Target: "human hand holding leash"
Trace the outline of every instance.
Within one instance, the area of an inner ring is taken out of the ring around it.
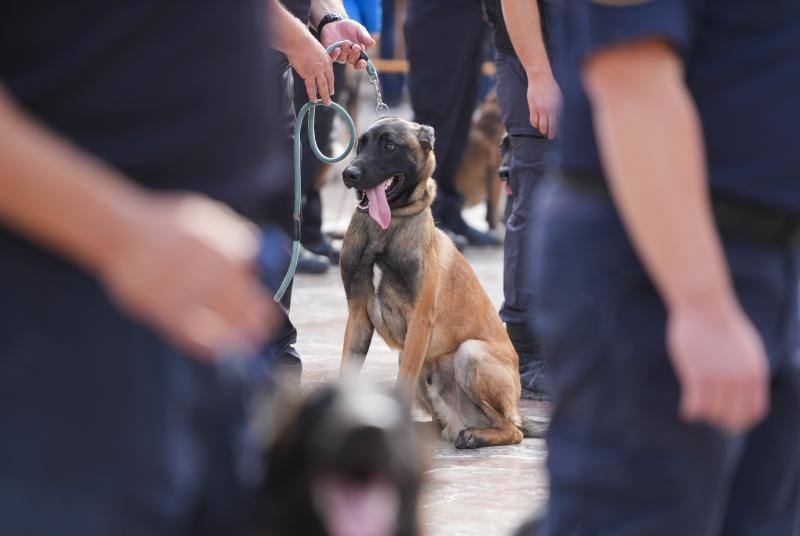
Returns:
[[[320,40],[323,46],[327,47],[339,41],[347,41],[343,45],[332,52],[331,60],[352,65],[357,70],[364,70],[368,64],[361,56],[361,52],[375,45],[375,41],[363,25],[354,20],[346,19],[326,24],[321,31]]]
[[[357,69],[365,69],[368,63],[361,58],[361,53],[365,48],[373,46],[375,42],[364,27],[356,21],[348,20],[337,20],[324,25],[319,41],[309,32],[306,25],[289,12],[278,0],[272,0],[268,5],[271,17],[272,46],[286,55],[292,67],[304,81],[309,99],[315,102],[319,97],[326,106],[331,104],[331,96],[334,92],[334,75],[332,67],[333,60],[353,65]],[[312,14],[311,23],[317,26],[324,11],[343,11],[341,2],[318,2],[311,5]],[[348,41],[329,55],[325,48],[338,41]]]
[[[329,105],[331,101],[331,96],[334,92],[334,75],[332,67],[333,59],[326,51],[324,46],[307,31],[304,28],[300,35],[297,35],[293,45],[288,46],[285,52],[291,66],[304,81],[308,96],[311,101],[315,101],[319,97],[325,105]]]

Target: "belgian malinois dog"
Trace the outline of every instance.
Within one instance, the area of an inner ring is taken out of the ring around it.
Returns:
[[[430,207],[435,195],[435,181],[431,178],[435,165],[433,128],[397,118],[382,118],[359,136],[356,158],[343,172],[344,185],[357,191],[358,205],[343,241],[340,269],[348,302],[349,315],[345,332],[341,370],[361,369],[375,329],[391,348],[400,351],[398,387],[416,391],[417,400],[431,413],[445,440],[454,441],[457,449],[520,443],[523,437],[540,436],[538,423],[523,420],[517,409],[520,392],[518,357],[498,315],[470,266],[445,234],[435,227]]]

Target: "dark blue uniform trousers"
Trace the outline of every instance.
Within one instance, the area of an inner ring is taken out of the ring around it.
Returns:
[[[302,361],[294,346],[297,341],[297,330],[289,318],[293,283],[290,284],[280,302],[286,313],[282,328],[278,331],[268,351],[270,360],[276,368],[283,369],[287,377],[294,377],[299,382],[302,371]],[[282,120],[285,136],[280,141],[282,145],[281,150],[288,154],[293,154],[294,125],[296,117],[294,105],[294,81],[292,68],[286,66],[281,73],[279,81],[280,110],[282,111]],[[284,202],[280,215],[274,219],[283,229],[288,237],[292,237],[294,224],[292,216],[294,189],[294,178],[292,170],[291,181],[291,187],[280,197]],[[321,215],[319,220],[321,225]]]
[[[258,470],[244,440],[242,385],[215,368],[181,356],[146,329],[122,315],[92,278],[49,254],[0,232],[0,414],[0,535],[127,536],[245,534],[251,492]]]
[[[548,437],[551,498],[544,533],[556,535],[689,535],[732,534],[797,535],[800,473],[800,390],[798,382],[798,252],[724,236],[724,244],[738,297],[763,338],[769,355],[772,374],[770,415],[745,437],[732,438],[707,425],[685,423],[678,418],[679,386],[665,349],[666,316],[664,307],[627,238],[609,198],[575,190],[561,182],[547,180],[538,191],[532,261],[537,299],[536,324],[553,371],[555,406]]]
[[[482,55],[486,30],[480,0],[409,0],[405,25],[405,37],[410,70],[408,78],[409,92],[414,113],[414,121],[430,125],[435,129],[437,166],[435,171],[440,197],[460,204],[460,196],[455,189],[454,180],[467,143],[471,119],[477,103]]]
[[[527,98],[527,78],[520,62],[516,57],[498,52],[495,59],[497,74],[497,84],[496,89],[503,120],[510,137],[512,155],[508,179],[512,194],[509,200],[512,204],[511,212],[506,224],[504,244],[504,301],[500,311],[501,320],[508,323],[526,323],[532,314],[533,300],[533,283],[529,273],[525,269],[525,260],[529,255],[529,236],[532,232],[532,214],[533,192],[544,173],[544,156],[550,145],[549,140],[530,125]]]

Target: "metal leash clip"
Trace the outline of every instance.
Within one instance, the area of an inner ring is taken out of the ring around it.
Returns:
[[[374,89],[376,94],[377,105],[375,110],[378,117],[382,118],[388,115],[390,110],[389,106],[383,101],[379,77],[377,71],[372,63],[368,59],[362,51],[362,58],[366,58],[368,62],[367,69],[366,69],[369,76],[370,82]]]
[[[379,79],[375,76],[370,78],[370,82],[373,86],[375,90],[376,94],[377,104],[375,110],[378,117],[382,118],[388,115],[390,110],[388,105],[383,101],[382,96]]]

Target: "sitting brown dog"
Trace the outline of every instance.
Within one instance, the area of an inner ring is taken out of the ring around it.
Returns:
[[[501,181],[498,174],[502,158],[500,144],[505,133],[496,92],[492,91],[487,96],[479,110],[477,119],[473,121],[464,155],[455,177],[455,187],[463,197],[465,207],[471,207],[486,201],[486,219],[490,229],[495,229],[498,221],[501,192]]]
[[[435,228],[430,208],[435,195],[435,183],[431,177],[435,164],[433,149],[434,135],[433,128],[396,118],[383,118],[374,124],[359,137],[356,157],[343,173],[345,186],[356,189],[359,202],[344,239],[340,269],[348,302],[349,315],[344,340],[342,371],[362,366],[375,329],[389,346],[400,351],[398,384],[405,389],[415,389],[418,400],[428,409],[441,430],[443,439],[455,442],[457,449],[519,443],[524,436],[537,436],[536,423],[522,420],[517,408],[520,392],[518,357],[498,315],[470,266],[444,233]]]

